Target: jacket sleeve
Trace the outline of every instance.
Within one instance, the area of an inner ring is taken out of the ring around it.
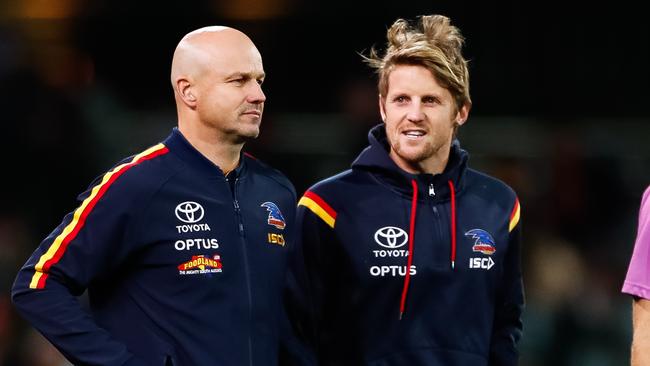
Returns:
[[[313,209],[304,204],[306,198],[302,198],[298,207],[296,220],[297,232],[296,244],[291,255],[287,283],[287,292],[285,296],[285,303],[292,330],[296,338],[296,347],[299,351],[294,353],[301,355],[298,360],[288,365],[316,365],[318,357],[318,343],[319,327],[326,287],[324,281],[323,274],[327,273],[327,257],[323,255],[322,247],[332,247],[327,243],[333,240],[333,223],[324,221],[322,214],[320,216],[314,213]]]
[[[133,200],[123,198],[124,187],[108,187],[106,179],[96,181],[89,190],[79,196],[80,206],[73,212],[65,216],[61,224],[40,244],[17,274],[12,290],[12,300],[19,313],[39,331],[67,358],[74,364],[91,365],[145,365],[130,353],[125,345],[117,340],[107,331],[99,326],[91,314],[86,310],[77,297],[82,294],[92,281],[109,279],[132,250],[126,243],[128,239],[127,229],[133,216],[129,211]]]
[[[497,294],[497,302],[495,308],[495,316],[490,349],[490,366],[513,366],[518,364],[518,343],[522,335],[522,322],[521,318],[524,306],[524,293],[521,269],[521,227],[519,202],[515,199],[514,207],[510,216],[508,250],[505,257],[503,281]]]

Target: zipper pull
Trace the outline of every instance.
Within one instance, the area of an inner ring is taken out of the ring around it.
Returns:
[[[435,196],[434,184],[433,186],[432,182],[429,186],[429,194],[431,197]]]

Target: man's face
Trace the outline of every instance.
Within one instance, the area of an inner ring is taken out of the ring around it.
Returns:
[[[468,114],[468,107],[456,108],[454,99],[449,91],[438,84],[432,73],[423,66],[409,65],[396,65],[388,77],[388,89],[386,95],[380,97],[380,111],[385,124],[387,136],[390,144],[390,156],[401,168],[411,173],[424,172],[431,172],[431,167],[447,161],[455,125],[464,123]]]
[[[198,91],[200,96],[197,100],[197,109],[201,122],[211,128],[215,128],[226,138],[235,143],[240,143],[258,136],[264,105],[266,98],[262,90],[261,85],[265,76],[261,56],[258,51],[252,43],[234,43],[211,56],[197,82]]]

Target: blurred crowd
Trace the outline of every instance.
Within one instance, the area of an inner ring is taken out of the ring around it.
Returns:
[[[524,316],[524,335],[521,346],[522,366],[563,365],[622,365],[628,363],[631,334],[631,300],[620,292],[636,232],[636,221],[641,195],[650,178],[650,149],[643,141],[650,133],[648,116],[591,118],[500,114],[481,114],[480,106],[460,132],[461,143],[470,153],[470,165],[502,179],[516,190],[521,201],[524,238],[524,276],[527,304]],[[3,158],[0,196],[0,366],[65,366],[67,361],[17,315],[10,304],[10,290],[16,271],[38,244],[77,203],[75,198],[95,177],[110,168],[113,163],[162,139],[176,123],[171,88],[165,92],[167,74],[156,75],[156,85],[142,85],[151,75],[128,80],[102,71],[111,60],[99,57],[101,45],[79,44],[71,34],[80,31],[59,20],[19,22],[6,17],[0,25],[0,107],[3,123],[3,141],[0,147]],[[321,109],[274,107],[274,102],[290,98],[306,75],[296,75],[296,80],[274,80],[272,65],[301,61],[272,53],[271,37],[253,29],[258,35],[269,78],[264,90],[269,97],[260,138],[246,147],[249,152],[284,172],[293,181],[299,194],[316,181],[349,167],[350,162],[365,145],[367,129],[378,122],[375,81],[370,72],[363,71],[360,58],[349,50],[356,65],[350,73],[339,73],[335,83],[323,87],[330,95]],[[185,29],[168,33],[167,43],[159,42],[161,71],[168,68],[172,47]],[[136,53],[115,55],[115,60],[139,66]],[[139,103],[137,91],[152,91]],[[373,39],[365,38],[360,44],[372,45]],[[144,76],[146,68],[135,72]],[[136,92],[123,92],[132,87]]]

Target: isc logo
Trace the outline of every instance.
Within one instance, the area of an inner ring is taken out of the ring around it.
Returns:
[[[275,244],[282,246],[286,245],[285,244],[285,240],[282,234],[268,233],[268,243]]]
[[[474,268],[490,270],[495,264],[491,257],[484,257],[482,258],[469,258],[469,268]]]

